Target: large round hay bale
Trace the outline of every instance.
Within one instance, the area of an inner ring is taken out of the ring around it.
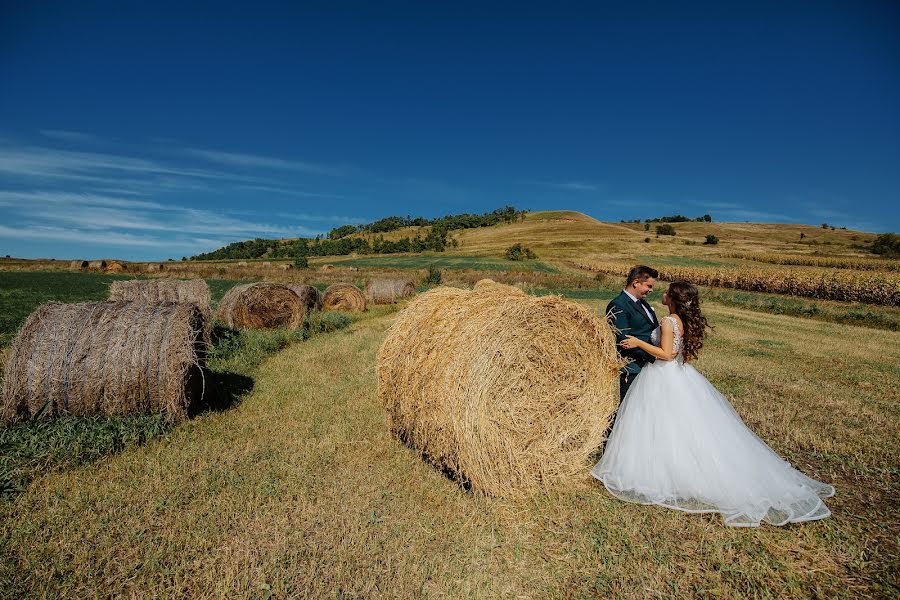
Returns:
[[[322,293],[316,288],[306,284],[290,283],[286,285],[298,295],[307,312],[323,309]]]
[[[126,271],[127,267],[122,263],[118,261],[109,261],[104,269],[104,272],[109,273],[121,273]]]
[[[346,283],[337,283],[327,287],[323,295],[323,304],[324,310],[331,310],[351,312],[361,312],[366,310],[366,300],[364,294],[356,286]]]
[[[414,296],[416,292],[416,286],[411,280],[401,279],[371,279],[366,282],[365,289],[365,296],[367,301],[374,304],[391,304],[408,297]]]
[[[147,263],[145,266],[145,271],[149,273],[153,273],[163,271],[165,267],[160,263]]]
[[[282,328],[295,329],[302,324],[306,314],[306,307],[302,304],[298,295],[285,284],[263,282],[235,286],[228,291],[218,305],[216,316],[221,323],[232,329],[271,329]]]
[[[74,304],[46,304],[34,311],[25,322],[12,346],[5,370],[1,405],[3,421],[27,420],[39,413],[49,416],[72,415],[117,415],[139,413],[161,413],[171,420],[183,419],[200,406],[204,384],[201,369],[203,354],[202,338],[203,320],[199,310],[191,304],[127,302],[101,302]]]
[[[92,270],[104,270],[107,266],[107,261],[103,260],[88,261],[88,268]]]
[[[75,270],[79,270],[88,268],[88,261],[80,260],[74,260],[70,262],[70,269]]]
[[[607,321],[581,306],[555,296],[531,297],[514,287],[485,282],[472,291],[443,286],[417,296],[397,317],[377,355],[378,396],[387,411],[392,432],[440,468],[454,475],[460,482],[486,494],[500,496],[513,495],[540,486],[550,486],[587,477],[589,458],[600,446],[618,401],[618,372],[622,364],[616,353],[614,335]]]
[[[201,279],[184,280],[170,279],[147,279],[139,280],[114,281],[110,285],[109,299],[115,301],[170,302],[190,303],[196,305],[200,311],[204,321],[204,340],[208,345],[211,341],[212,325],[212,302],[209,288],[205,280]]]

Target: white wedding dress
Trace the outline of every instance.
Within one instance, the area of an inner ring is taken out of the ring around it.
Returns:
[[[659,360],[642,368],[621,404],[615,424],[602,457],[590,472],[615,496],[626,501],[663,506],[689,512],[720,512],[726,525],[754,527],[765,521],[774,525],[822,519],[832,514],[821,500],[834,495],[834,488],[807,477],[777,455],[747,427],[725,397],[691,365],[683,363],[682,338],[674,317],[668,316],[674,328],[674,348],[679,352],[675,361]]]

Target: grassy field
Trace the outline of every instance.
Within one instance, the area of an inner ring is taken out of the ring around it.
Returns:
[[[832,519],[799,526],[737,530],[724,528],[717,517],[619,503],[586,476],[568,487],[512,502],[467,494],[390,436],[375,396],[374,354],[392,320],[389,308],[368,314],[347,330],[291,346],[261,363],[253,392],[234,409],[204,415],[141,447],[131,447],[97,465],[49,473],[2,507],[1,596],[35,596],[346,597],[798,597],[848,598],[897,594],[898,491],[897,390],[900,334],[746,311],[710,305],[708,312],[716,330],[698,366],[731,399],[748,424],[772,447],[810,475],[837,486]],[[597,311],[604,301],[587,301]]]
[[[439,269],[469,270],[512,271],[534,271],[548,273],[556,272],[557,268],[537,260],[517,261],[511,261],[503,258],[486,256],[482,257],[470,256],[428,255],[405,255],[401,256],[385,255],[369,257],[345,259],[338,258],[318,260],[316,264],[325,263],[346,266],[369,268],[425,269],[433,266]]]

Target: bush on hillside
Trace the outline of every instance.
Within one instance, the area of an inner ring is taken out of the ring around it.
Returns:
[[[706,239],[704,243],[706,245],[714,245],[718,244],[719,240],[720,239],[716,236],[712,234],[706,234]]]
[[[309,265],[308,258],[304,256],[300,256],[295,258],[293,263],[294,267],[299,269],[301,268],[306,269]]]
[[[531,249],[523,246],[519,243],[517,243],[507,249],[505,255],[508,260],[519,261],[527,259],[534,259],[538,257]]]
[[[676,232],[675,228],[672,225],[666,224],[656,226],[656,236],[662,235],[666,235],[675,236]]]
[[[893,233],[885,233],[877,236],[871,247],[871,251],[876,254],[886,257],[900,257],[900,235]]]
[[[441,270],[433,264],[428,267],[428,273],[424,281],[425,285],[438,285],[442,282],[442,277]]]

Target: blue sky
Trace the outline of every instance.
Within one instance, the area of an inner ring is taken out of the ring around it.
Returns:
[[[900,4],[895,2],[609,3],[296,3],[36,2],[0,3],[0,253],[25,257],[159,259],[189,255],[252,237],[314,236],[340,224],[367,222],[390,214],[432,216],[462,212],[483,212],[508,204],[533,210],[573,209],[607,221],[710,212],[717,221],[828,223],[871,231],[900,231]]]

